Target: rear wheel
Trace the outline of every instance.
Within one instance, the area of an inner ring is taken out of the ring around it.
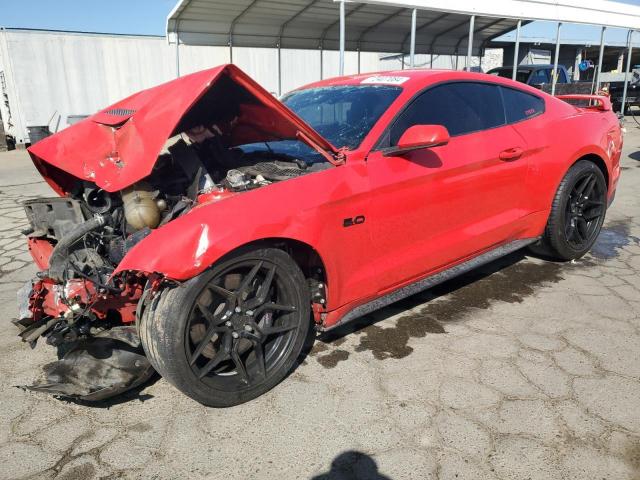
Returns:
[[[187,395],[208,406],[227,407],[248,401],[270,390],[289,373],[301,352],[310,328],[310,300],[304,277],[298,266],[286,253],[276,249],[257,249],[222,261],[206,272],[176,288],[164,291],[160,299],[141,320],[140,331],[145,350],[156,370],[167,380]]]
[[[541,244],[543,252],[559,260],[570,260],[579,258],[588,252],[599,235],[606,214],[607,186],[604,176],[599,168],[593,163],[587,160],[581,160],[572,166],[563,179],[556,193],[549,218]]]

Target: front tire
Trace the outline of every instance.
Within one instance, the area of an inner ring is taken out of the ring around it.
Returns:
[[[566,261],[580,258],[588,252],[599,235],[605,216],[607,204],[607,185],[603,173],[592,161],[582,160],[573,165],[562,180],[554,198],[550,214],[541,243],[534,251],[540,251],[558,260]]]
[[[175,288],[164,290],[158,300],[152,303],[140,322],[141,339],[146,353],[155,369],[169,382],[184,393],[204,405],[216,407],[228,407],[249,401],[263,394],[283,380],[293,367],[304,346],[310,327],[310,299],[305,279],[299,267],[285,252],[276,249],[262,248],[235,255],[221,261],[205,272]]]

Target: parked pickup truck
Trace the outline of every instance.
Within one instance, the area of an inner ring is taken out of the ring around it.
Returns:
[[[517,68],[516,81],[530,85],[539,88],[546,84],[551,84],[553,69],[553,65],[549,64],[532,64],[530,65],[519,65]],[[490,70],[486,73],[507,78],[512,78],[513,67],[508,66],[506,67],[498,67]],[[566,68],[562,65],[558,65],[558,76],[556,84],[564,84],[571,83],[571,78]]]
[[[634,68],[631,74],[627,88],[626,107],[627,109],[632,106],[640,106],[640,69]],[[608,89],[614,112],[620,112],[621,110],[624,86],[624,81],[612,81],[609,85]]]
[[[532,64],[530,65],[519,65],[516,75],[516,81],[528,84],[547,93],[551,93],[552,89],[553,64]],[[586,95],[593,94],[594,85],[592,81],[578,82],[572,81],[566,67],[562,65],[558,65],[558,75],[554,95]],[[511,78],[512,72],[512,67],[499,67],[488,71],[487,73],[503,77]],[[575,100],[566,100],[577,106],[584,106],[585,101],[579,101]]]

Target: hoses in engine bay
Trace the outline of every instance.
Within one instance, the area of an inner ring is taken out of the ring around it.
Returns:
[[[68,267],[68,260],[71,247],[79,240],[89,233],[100,228],[106,224],[108,219],[103,215],[95,215],[94,217],[80,224],[61,238],[55,246],[49,259],[48,277],[56,281],[61,282],[65,281],[65,272]]]

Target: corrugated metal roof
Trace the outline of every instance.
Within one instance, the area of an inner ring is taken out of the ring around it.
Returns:
[[[640,29],[640,6],[618,1],[600,0],[429,0],[360,0],[367,3],[384,4],[384,5],[481,16],[560,22],[632,29]]]
[[[339,4],[330,0],[216,0],[181,0],[167,18],[167,32],[170,39],[177,30],[181,43],[200,45],[228,45],[231,41],[233,46],[250,47],[277,47],[297,49],[316,49],[320,48],[337,50],[339,46]],[[346,50],[353,50],[396,53],[409,51],[411,16],[411,8],[365,3],[350,3],[345,4],[346,16]],[[465,14],[418,10],[417,19],[416,52],[443,54],[466,53],[470,16]],[[516,20],[491,17],[476,17],[474,32],[474,55],[478,55],[488,41],[515,28]]]

